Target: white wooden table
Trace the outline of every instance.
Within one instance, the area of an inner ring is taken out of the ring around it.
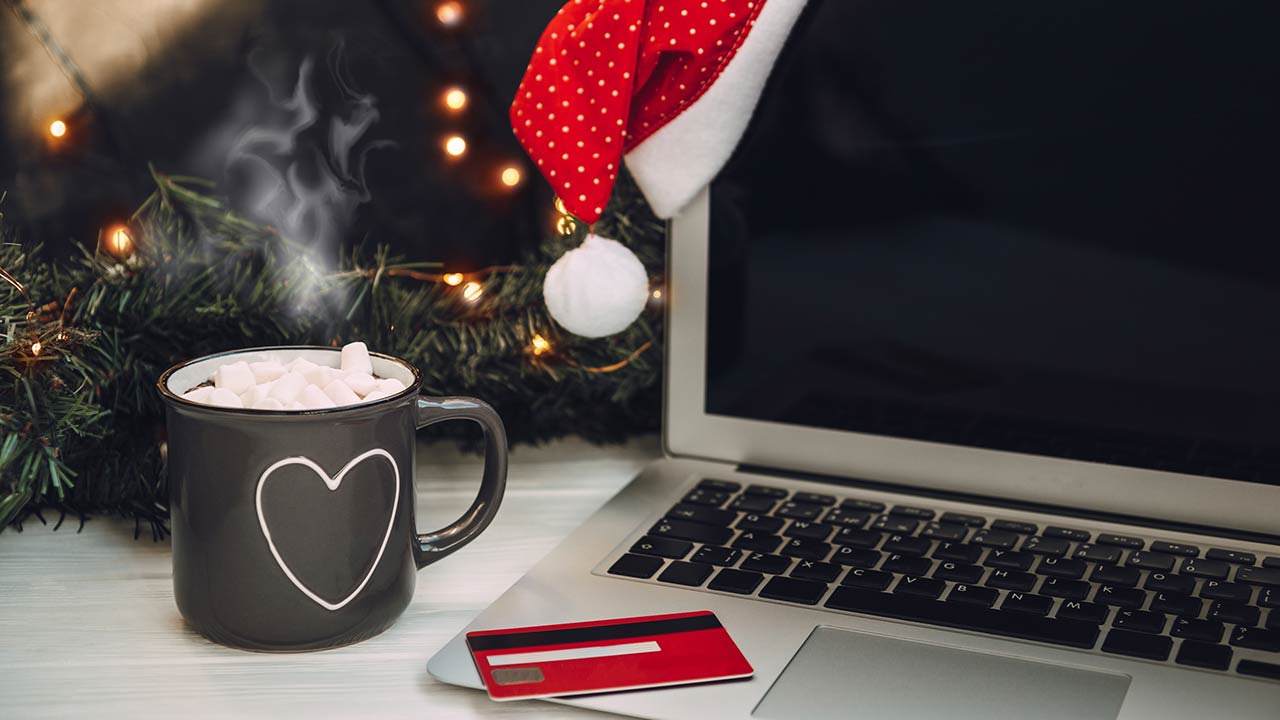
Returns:
[[[534,701],[494,703],[482,692],[440,684],[425,671],[428,658],[660,452],[655,438],[645,438],[620,447],[599,448],[574,440],[513,452],[506,498],[496,520],[480,538],[459,552],[420,572],[414,601],[394,627],[379,636],[350,647],[307,654],[260,654],[229,649],[209,642],[186,627],[173,604],[169,544],[133,539],[133,523],[107,518],[92,519],[78,535],[70,520],[56,533],[35,521],[20,534],[9,530],[0,535],[0,715],[12,718],[111,717],[189,719],[201,717],[552,718],[603,718],[611,716]],[[472,500],[479,478],[479,459],[442,446],[423,446],[419,449],[417,512],[422,530],[440,526],[458,516]]]

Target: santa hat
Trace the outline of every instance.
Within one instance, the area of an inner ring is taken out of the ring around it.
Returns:
[[[540,39],[509,113],[515,134],[572,214],[591,224],[602,215],[623,158],[657,216],[673,216],[713,179],[729,158],[747,126],[771,69],[806,0],[572,0],[557,13]]]

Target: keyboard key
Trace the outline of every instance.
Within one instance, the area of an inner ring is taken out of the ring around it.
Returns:
[[[1050,538],[1039,536],[1031,536],[1024,541],[1021,550],[1024,552],[1055,557],[1065,557],[1070,548],[1069,541],[1058,538]]]
[[[1241,674],[1252,676],[1276,680],[1280,680],[1280,664],[1275,664],[1249,660],[1241,660],[1237,666],[1236,671]]]
[[[1169,572],[1173,570],[1176,559],[1173,555],[1153,552],[1135,551],[1129,554],[1125,561],[1126,567],[1159,572]]]
[[[1180,543],[1161,541],[1154,541],[1151,546],[1151,551],[1186,557],[1198,557],[1200,553],[1200,548],[1196,546]]]
[[[1066,579],[1078,579],[1083,577],[1088,565],[1083,560],[1069,559],[1061,559],[1050,557],[1046,557],[1041,559],[1036,568],[1036,572],[1042,575]]]
[[[702,584],[713,571],[711,566],[704,564],[680,561],[674,561],[656,578],[661,582],[690,586],[697,586]]]
[[[848,510],[841,508],[833,508],[823,517],[823,522],[830,525],[849,528],[860,528],[865,526],[873,514],[865,512]]]
[[[1085,560],[1096,563],[1113,564],[1119,561],[1122,555],[1122,551],[1113,547],[1106,547],[1088,544],[1081,544],[1077,546],[1074,556],[1076,559]]]
[[[971,527],[983,527],[986,523],[986,519],[982,517],[974,515],[954,512],[944,512],[940,518],[941,523],[956,524]]]
[[[1079,620],[1095,624],[1101,624],[1105,622],[1110,611],[1109,607],[1105,605],[1087,602],[1069,600],[1061,603],[1056,614],[1058,618]]]
[[[1181,566],[1181,573],[1194,577],[1222,581],[1228,577],[1229,566],[1223,562],[1210,560],[1186,559]]]
[[[738,522],[735,527],[738,529],[746,531],[761,531],[767,533],[776,533],[786,522],[782,519],[756,513],[750,513],[745,515]]]
[[[735,564],[741,555],[741,551],[724,547],[702,546],[694,555],[690,560],[696,563],[702,563],[723,566],[729,566]]]
[[[989,587],[1022,592],[1028,592],[1034,587],[1036,580],[1035,576],[1021,572],[996,569],[991,572],[985,583]]]
[[[1280,570],[1263,568],[1249,567],[1241,567],[1237,569],[1235,580],[1241,583],[1271,587],[1280,587]]]
[[[1039,530],[1038,526],[1034,524],[1026,522],[998,519],[992,522],[991,527],[994,530],[1007,531],[1019,534],[1030,535],[1036,534]]]
[[[937,599],[944,590],[946,586],[945,582],[934,579],[907,575],[901,578],[893,591],[895,595],[904,595],[918,598]]]
[[[989,567],[1024,571],[1030,569],[1035,560],[1033,555],[1018,551],[993,549],[988,554],[984,564]]]
[[[1202,620],[1194,618],[1180,617],[1174,619],[1171,631],[1172,636],[1211,643],[1216,643],[1221,640],[1224,632],[1224,626],[1222,622],[1211,620]]]
[[[770,497],[757,495],[741,495],[730,504],[730,508],[738,511],[756,513],[765,513],[769,512],[774,508],[776,501]]]
[[[875,548],[879,543],[883,537],[882,533],[872,531],[849,528],[843,528],[836,535],[833,541],[840,544],[864,548]]]
[[[649,578],[663,565],[661,558],[631,554],[625,554],[609,568],[607,572],[612,574],[638,578]]]
[[[1000,594],[994,589],[967,584],[955,584],[947,597],[947,601],[957,603],[980,606],[986,608],[993,606]]]
[[[909,506],[896,505],[889,510],[889,515],[907,517],[925,520],[932,520],[935,516],[935,511],[929,509]]]
[[[630,552],[645,555],[678,559],[683,559],[693,548],[693,544],[689,542],[660,537],[644,536],[631,547]]]
[[[900,517],[888,515],[881,515],[876,518],[871,525],[871,529],[891,533],[906,534],[910,534],[914,533],[920,523],[915,519],[907,517]]]
[[[728,481],[712,479],[705,479],[700,481],[697,487],[703,489],[726,492],[736,492],[742,487],[739,483]]]
[[[921,537],[938,540],[951,541],[963,541],[968,534],[969,530],[966,526],[952,523],[936,522],[928,522],[920,534]]]
[[[1207,551],[1206,556],[1207,560],[1219,561],[1234,564],[1252,565],[1256,563],[1256,557],[1254,553],[1247,552],[1212,548]]]
[[[776,499],[780,499],[785,497],[789,494],[787,490],[779,488],[755,484],[748,486],[744,492],[746,495],[761,496]]]
[[[1085,600],[1092,588],[1090,584],[1082,581],[1060,579],[1051,577],[1044,580],[1038,592],[1045,595],[1073,600]]]
[[[686,495],[681,502],[691,504],[712,507],[718,507],[724,504],[730,498],[730,493],[720,491],[696,489]]]
[[[1251,626],[1257,625],[1260,618],[1260,610],[1256,607],[1233,602],[1217,601],[1212,603],[1206,615],[1206,619],[1232,624]]]
[[[1262,567],[1270,569],[1280,569],[1280,556],[1267,556],[1262,561]]]
[[[1016,612],[1042,616],[1047,616],[1053,604],[1052,598],[1041,595],[1012,592],[1005,597],[1000,609]]]
[[[1088,578],[1093,582],[1116,585],[1135,586],[1140,578],[1140,572],[1133,568],[1107,565],[1097,565]]]
[[[1168,637],[1148,634],[1118,629],[1113,629],[1108,634],[1102,646],[1103,652],[1160,661],[1167,659],[1172,648],[1172,640]]]
[[[781,554],[799,558],[823,560],[830,554],[832,546],[823,542],[799,538],[793,538],[786,542],[780,551]]]
[[[814,504],[804,503],[800,503],[793,501],[789,501],[782,504],[775,514],[780,517],[802,520],[815,520],[824,510],[823,506]]]
[[[880,552],[849,546],[839,546],[830,558],[832,562],[856,567],[871,568],[878,564],[882,556]]]
[[[1142,539],[1134,537],[1107,533],[1102,533],[1098,535],[1097,544],[1102,545],[1121,547],[1129,549],[1140,550],[1145,547],[1145,543]]]
[[[1122,610],[1118,611],[1112,623],[1114,627],[1149,633],[1158,634],[1163,631],[1167,618],[1163,613],[1138,610]]]
[[[794,520],[784,533],[785,536],[802,538],[814,540],[823,541],[830,537],[833,531],[833,527],[820,523],[810,521],[798,520]]]
[[[885,509],[885,504],[880,502],[856,499],[846,499],[840,504],[840,508],[855,511],[859,511],[873,513],[882,513]]]
[[[1202,668],[1217,670],[1228,670],[1234,652],[1227,646],[1189,640],[1183,642],[1175,660],[1179,664]]]
[[[772,577],[759,592],[760,597],[808,605],[815,605],[827,590],[829,586],[825,583],[786,577]]]
[[[976,583],[980,581],[985,571],[982,567],[966,564],[959,564],[948,561],[940,562],[931,576],[939,579],[964,583]]]
[[[970,541],[972,545],[1008,550],[1012,549],[1017,543],[1020,538],[1017,534],[1005,531],[985,529],[976,531]]]
[[[792,562],[791,558],[765,553],[756,552],[749,555],[740,565],[740,569],[768,574],[782,574],[788,569]]]
[[[836,501],[835,497],[831,495],[808,492],[797,492],[792,498],[794,502],[815,504],[825,506],[833,505]]]
[[[1095,602],[1127,608],[1140,608],[1146,600],[1146,593],[1136,589],[1104,584],[1098,587],[1093,598]]]
[[[1087,531],[1069,528],[1053,526],[1050,526],[1045,529],[1043,534],[1047,537],[1058,538],[1079,542],[1088,542],[1091,538],[1091,534]]]
[[[1206,581],[1201,585],[1200,596],[1208,599],[1228,601],[1238,603],[1248,603],[1252,595],[1252,587],[1233,583],[1222,583],[1215,581]]]
[[[735,539],[732,546],[736,548],[749,551],[770,553],[774,552],[783,541],[782,537],[763,532],[744,532]]]
[[[1195,617],[1199,615],[1203,608],[1203,601],[1186,594],[1167,592],[1158,592],[1153,596],[1150,606],[1151,610],[1180,616]]]
[[[887,537],[881,549],[885,552],[899,554],[918,555],[923,556],[929,551],[931,544],[929,540],[921,538],[894,534]]]
[[[927,574],[932,564],[930,560],[919,557],[894,554],[889,556],[882,564],[881,569],[886,571],[909,575],[923,576]]]
[[[812,560],[800,560],[790,573],[791,577],[824,582],[832,582],[837,578],[842,570],[841,566],[830,563]]]
[[[890,573],[860,568],[851,568],[841,583],[844,585],[878,591],[886,589],[892,581],[894,576]]]
[[[714,545],[723,545],[733,536],[732,531],[726,528],[711,526],[699,523],[675,520],[661,520],[650,529],[650,535],[680,539]]]
[[[829,608],[1017,638],[1080,648],[1091,648],[1097,639],[1098,629],[1096,625],[1079,621],[1044,618],[990,609],[958,602],[942,602],[903,595],[871,592],[851,587],[838,587],[825,605]]]
[[[1237,626],[1233,632],[1230,641],[1230,645],[1270,652],[1280,652],[1280,631],[1260,629],[1255,627]]]
[[[1149,574],[1143,587],[1149,590],[1185,594],[1189,595],[1194,590],[1195,582],[1193,578],[1183,575],[1173,575],[1153,572]]]
[[[737,512],[684,503],[672,507],[667,513],[666,518],[694,522],[726,527],[733,523],[737,518]]]
[[[1272,588],[1263,588],[1259,593],[1257,604],[1266,608],[1280,608],[1280,589]],[[1280,613],[1272,612],[1270,618],[1280,622]]]
[[[763,576],[759,573],[727,568],[720,570],[708,585],[708,589],[741,594],[751,594],[763,580]]]
[[[953,561],[961,563],[972,564],[976,563],[983,551],[981,547],[960,543],[940,542],[931,555],[936,559]]]

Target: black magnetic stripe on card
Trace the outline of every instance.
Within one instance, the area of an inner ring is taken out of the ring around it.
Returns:
[[[472,652],[512,649],[535,646],[552,645],[611,640],[722,628],[720,621],[712,613],[688,617],[555,630],[534,630],[525,632],[474,636],[466,638]]]

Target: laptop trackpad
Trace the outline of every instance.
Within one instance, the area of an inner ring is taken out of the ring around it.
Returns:
[[[1098,672],[1043,662],[888,637],[821,625],[815,629],[752,714],[767,719],[845,720],[853,716],[905,720],[945,718],[1036,718],[1040,720],[1115,720],[1131,679],[1127,676]]]

